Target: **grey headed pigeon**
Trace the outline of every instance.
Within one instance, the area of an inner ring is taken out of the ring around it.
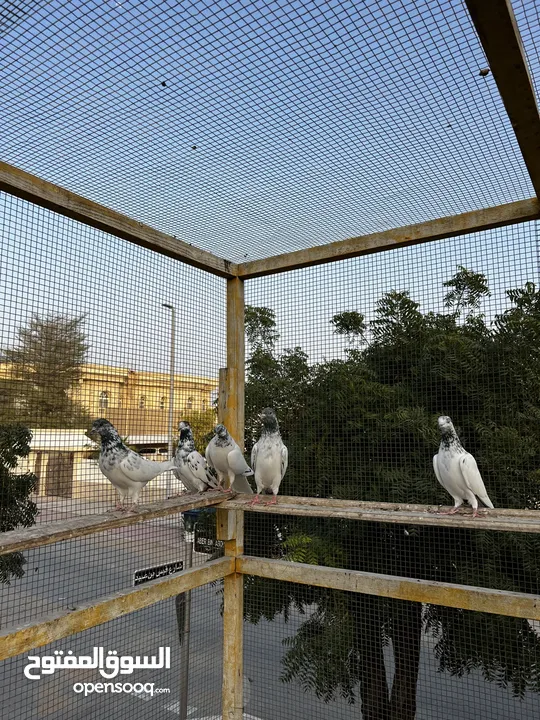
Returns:
[[[220,486],[224,488],[225,478],[229,480],[228,492],[233,489],[238,492],[253,493],[245,477],[253,475],[253,471],[246,462],[240,448],[231,436],[223,424],[218,424],[214,429],[214,436],[206,448],[205,455],[209,466],[215,469],[220,482]]]
[[[184,485],[188,491],[193,493],[197,492],[201,493],[210,489],[219,489],[220,487],[216,478],[208,469],[206,460],[195,448],[193,433],[189,422],[182,420],[179,424],[179,439],[177,449],[175,456],[175,465],[174,474]]]
[[[257,443],[253,447],[251,455],[251,465],[254,471],[255,481],[257,488],[257,494],[251,504],[258,503],[260,493],[273,495],[272,500],[267,504],[273,504],[277,502],[277,496],[280,485],[288,466],[288,450],[282,440],[275,411],[271,408],[265,408],[260,416],[263,425],[261,435]]]
[[[450,417],[442,416],[437,419],[441,434],[441,441],[438,452],[433,458],[433,464],[436,477],[440,483],[454,499],[455,503],[454,508],[441,514],[455,514],[466,499],[473,508],[473,517],[478,517],[478,498],[489,508],[494,508],[487,492],[476,462],[475,458],[463,448]]]
[[[101,418],[93,422],[88,436],[99,434],[101,441],[101,447],[98,464],[101,471],[105,476],[118,491],[120,496],[120,500],[115,509],[120,510],[126,509],[125,500],[131,498],[131,510],[136,507],[140,493],[150,480],[174,467],[174,460],[163,462],[156,462],[148,460],[126,447],[117,431],[111,423],[105,419]]]

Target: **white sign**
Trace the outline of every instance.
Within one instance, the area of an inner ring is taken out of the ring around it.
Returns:
[[[159,647],[157,656],[119,656],[116,650],[108,651],[105,658],[104,647],[94,647],[92,655],[75,657],[72,650],[65,654],[60,649],[49,656],[28,656],[29,663],[24,669],[25,676],[31,680],[40,679],[41,675],[50,675],[61,669],[99,669],[100,674],[107,679],[111,679],[120,674],[132,674],[135,669],[170,669],[170,647]]]

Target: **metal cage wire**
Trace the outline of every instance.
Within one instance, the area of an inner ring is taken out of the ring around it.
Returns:
[[[2,326],[0,365],[0,577],[2,593],[1,673],[7,710],[13,718],[131,717],[252,720],[365,717],[372,720],[488,716],[532,720],[539,715],[538,442],[539,265],[538,248],[540,125],[537,104],[539,23],[534,2],[485,2],[267,3],[69,3],[16,0],[0,8],[0,33],[6,48],[2,62],[0,198]],[[259,412],[267,405],[275,407],[290,459],[276,505],[215,493],[166,498],[183,490],[176,477],[165,474],[146,485],[135,514],[108,514],[116,493],[99,471],[86,431],[93,418],[106,416],[140,454],[159,463],[172,451],[169,418],[190,420],[201,453],[220,419],[249,456],[261,430]],[[133,657],[171,646],[171,669],[136,676],[170,692],[80,695],[73,685],[100,680],[96,673],[66,671],[35,682],[22,677],[28,654],[50,655],[69,646],[77,656],[98,645]],[[437,514],[451,500],[432,472],[439,415],[451,415],[465,448],[475,456],[495,508],[482,518]]]

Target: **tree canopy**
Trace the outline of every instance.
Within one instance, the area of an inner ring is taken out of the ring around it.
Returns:
[[[81,377],[82,366],[86,359],[88,348],[83,327],[84,317],[49,316],[45,317],[34,315],[26,326],[18,329],[18,341],[15,347],[4,349],[4,360],[11,365],[12,380],[8,380],[4,385],[2,393],[3,405],[3,414],[34,427],[61,428],[86,427],[90,419],[84,408],[72,395]]]
[[[11,424],[9,425],[0,425],[0,532],[9,531],[21,526],[28,527],[34,524],[37,513],[37,506],[30,498],[30,494],[36,489],[37,479],[33,473],[14,473],[20,458],[28,457],[30,450],[31,431],[21,424]],[[8,583],[12,577],[22,577],[24,573],[23,567],[26,561],[21,551],[0,556],[0,582]]]
[[[249,451],[258,433],[257,413],[265,406],[275,407],[289,452],[289,468],[280,489],[281,494],[396,502],[450,504],[451,500],[435,479],[431,460],[440,442],[436,419],[442,414],[452,417],[464,446],[476,459],[495,507],[538,508],[540,503],[540,292],[533,283],[507,291],[508,309],[488,319],[482,312],[482,302],[490,293],[485,275],[458,266],[457,273],[443,285],[445,313],[424,312],[407,291],[392,290],[381,297],[370,320],[354,309],[329,318],[335,333],[346,338],[343,358],[311,363],[301,347],[276,351],[279,336],[272,308],[247,309],[248,337],[251,351],[247,361],[246,404],[246,444]],[[289,642],[284,662],[284,680],[296,679],[327,700],[340,693],[353,703],[360,698],[364,719],[413,718],[416,710],[415,694],[422,628],[437,638],[436,653],[441,669],[458,675],[480,667],[487,679],[509,687],[520,697],[528,689],[540,691],[538,659],[540,640],[526,621],[432,606],[360,596],[251,578],[246,585],[246,616],[252,621],[315,603],[316,609]],[[407,527],[329,519],[271,518],[248,512],[246,551],[368,571],[526,592],[539,592],[540,540],[537,536],[431,527]],[[383,645],[391,639],[396,670],[391,692],[383,658]]]

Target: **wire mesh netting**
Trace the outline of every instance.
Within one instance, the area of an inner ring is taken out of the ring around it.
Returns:
[[[481,46],[462,1],[252,3],[17,0],[1,7],[0,148],[4,160],[234,262],[251,260],[416,222],[528,198],[533,190]],[[489,507],[534,511],[540,509],[540,312],[538,224],[534,222],[246,281],[246,456],[254,466],[253,490],[317,498],[439,505],[466,500]],[[225,365],[225,281],[0,192],[2,334],[0,338],[0,531],[109,510],[116,500],[143,504],[179,493],[186,487],[166,466],[179,420],[188,420],[201,453],[215,424],[219,369]],[[539,622],[247,576],[244,585],[244,715],[251,720],[361,717],[365,720],[537,719],[540,714]],[[189,717],[193,720],[221,718],[223,584],[214,583],[146,608],[33,652],[50,659],[103,652],[142,658],[170,648],[170,668],[122,673],[120,690],[95,668],[58,669],[37,680],[25,675],[26,655],[1,662],[2,713],[17,720],[179,716],[189,638]],[[540,536],[530,533],[446,527],[293,516],[246,512],[245,554],[303,564],[538,595]],[[3,631],[93,602],[156,575],[203,564],[223,554],[213,511],[161,518],[0,557]],[[151,459],[152,478],[126,493],[86,432],[97,418],[105,418],[119,433],[100,436],[113,455],[124,442],[136,468]],[[534,2],[518,0],[515,9],[534,82],[538,76],[538,10]],[[258,444],[264,407],[275,408],[287,453],[276,441]]]
[[[515,0],[512,3],[518,27],[523,43],[537,99],[539,98],[540,60],[539,50],[540,44],[540,15],[537,3],[533,0]]]
[[[191,423],[198,449],[204,452],[204,439],[214,426],[219,367],[224,365],[225,339],[225,281],[8,195],[0,194],[2,326],[0,368],[2,447],[14,450],[20,484],[15,490],[23,499],[30,485],[39,511],[27,505],[21,509],[21,520],[40,522],[111,509],[120,495],[98,467],[96,436],[86,436],[92,422],[101,417],[110,421],[127,444],[144,458],[157,463],[167,460],[169,452],[169,409],[171,405],[171,352],[173,359],[172,431],[176,443],[178,423],[183,418]],[[142,503],[162,499],[184,488],[169,470],[145,485],[139,498]]]
[[[139,720],[179,716],[182,649],[186,640],[183,623],[182,596],[178,596],[33,651],[27,655],[41,658],[39,667],[25,654],[0,663],[2,687],[3,716],[21,720],[35,720],[43,718],[58,720],[87,720],[91,718],[135,718]],[[219,611],[219,599],[214,588],[207,586],[191,591],[191,619],[189,643],[189,671],[190,675],[188,710],[190,717],[197,720],[214,716],[219,711],[221,699],[221,619]],[[101,662],[100,669],[56,667],[51,674],[46,668],[60,661],[71,653],[78,661],[80,657],[95,660],[94,655],[101,647],[104,660],[116,652],[118,660],[128,657],[120,672],[111,665]],[[135,662],[143,660],[142,667],[129,670],[130,660]]]
[[[420,720],[472,720],[476,718],[534,720],[540,712],[538,667],[540,647],[537,625],[513,618],[395,600],[248,577],[246,583],[245,661],[256,653],[256,663],[249,668],[250,712],[257,717],[290,720],[309,717],[323,720],[329,717],[345,720],[356,718],[416,718]]]
[[[441,441],[438,416],[450,416],[465,449],[475,457],[492,502],[497,507],[538,508],[538,469],[540,465],[538,375],[540,305],[536,222],[392,251],[246,282],[247,369],[246,392],[246,444],[249,452],[261,433],[260,411],[268,405],[275,408],[290,461],[279,494],[396,502],[453,504],[451,495],[437,482],[432,461]]]
[[[460,1],[310,2],[271,2],[262,7],[252,2],[70,2],[9,2],[0,15],[3,40],[0,152],[6,161],[233,261],[252,259],[529,197],[533,191],[492,75],[478,75],[487,63],[465,7]]]

